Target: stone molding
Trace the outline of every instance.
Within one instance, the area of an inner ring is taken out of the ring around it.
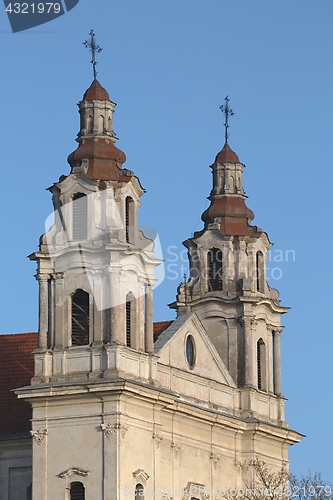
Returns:
[[[184,498],[186,499],[190,499],[193,497],[204,499],[209,498],[209,494],[207,494],[206,487],[204,484],[196,483],[192,482],[188,482],[187,485],[184,490]]]
[[[149,479],[150,476],[149,476],[147,472],[146,472],[142,469],[138,469],[132,473],[134,478],[137,480],[141,480],[145,482]]]
[[[58,475],[59,478],[64,479],[69,476],[74,475],[74,474],[82,477],[86,477],[88,476],[90,471],[82,470],[78,468],[74,467],[72,467],[68,469],[67,470],[60,473]]]

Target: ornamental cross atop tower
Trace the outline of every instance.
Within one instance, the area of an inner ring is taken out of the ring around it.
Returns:
[[[91,64],[93,65],[93,70],[94,80],[95,80],[97,76],[96,65],[98,64],[96,60],[96,53],[100,53],[103,49],[96,43],[96,36],[93,29],[89,32],[90,37],[91,38],[83,42],[85,48],[89,48],[90,52],[91,52],[92,56]]]
[[[229,142],[228,141],[229,134],[228,132],[229,124],[228,122],[229,116],[233,116],[234,114],[233,110],[229,107],[229,102],[230,100],[228,94],[225,98],[225,105],[220,105],[220,109],[225,116],[225,124],[224,122],[225,130],[225,143]]]

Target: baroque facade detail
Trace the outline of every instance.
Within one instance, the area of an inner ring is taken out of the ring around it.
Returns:
[[[40,446],[42,445],[48,433],[48,430],[46,429],[39,429],[35,431],[30,431],[30,433],[37,445]]]
[[[82,470],[78,468],[74,467],[72,467],[68,469],[67,470],[60,473],[58,475],[59,478],[64,479],[73,475],[76,475],[82,477],[88,477],[90,471]]]
[[[169,306],[175,313],[175,320],[153,323],[153,289],[156,282],[155,269],[163,260],[155,254],[159,243],[139,226],[139,211],[144,189],[134,171],[124,167],[127,155],[117,147],[113,124],[115,105],[106,91],[95,78],[79,103],[80,123],[76,149],[68,156],[69,171],[49,188],[54,209],[54,223],[40,239],[38,249],[28,257],[36,263],[39,294],[38,346],[34,351],[34,374],[30,384],[16,390],[17,397],[32,405],[32,428],[45,427],[31,432],[34,442],[32,477],[32,500],[51,498],[93,498],[107,500],[148,497],[148,484],[162,489],[165,499],[171,500],[170,491],[182,491],[184,500],[209,498],[205,485],[217,488],[222,484],[231,488],[239,485],[240,477],[237,461],[264,459],[276,470],[288,460],[288,448],[303,437],[288,427],[284,414],[284,399],[281,382],[281,318],[289,309],[280,303],[278,291],[270,287],[266,278],[266,261],[272,245],[266,232],[251,223],[255,214],[247,207],[242,175],[244,166],[226,141],[211,166],[212,184],[209,207],[202,215],[203,227],[183,243],[188,253],[190,274],[177,289],[176,299]],[[47,447],[42,445],[47,435]]]
[[[154,432],[152,436],[152,437],[155,441],[157,449],[161,448],[160,447],[160,444],[163,439],[162,435],[160,433]]]

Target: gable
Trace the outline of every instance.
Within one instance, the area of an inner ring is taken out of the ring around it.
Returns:
[[[236,387],[235,383],[208,336],[202,324],[195,313],[185,315],[181,315],[165,330],[161,334],[155,343],[155,352],[159,357],[159,363],[202,377],[228,385],[232,387]],[[190,366],[187,359],[186,346],[188,336],[192,336],[194,347],[194,365]]]

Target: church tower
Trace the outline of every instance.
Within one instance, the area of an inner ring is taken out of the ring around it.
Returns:
[[[37,277],[39,284],[39,353],[36,357],[36,371],[33,383],[61,380],[80,377],[97,378],[111,370],[118,370],[111,350],[107,346],[123,346],[148,354],[153,352],[152,289],[154,282],[154,267],[160,263],[154,258],[152,241],[144,236],[138,227],[138,210],[140,206],[140,198],[144,192],[139,180],[132,172],[124,168],[125,154],[115,146],[117,139],[113,130],[113,116],[115,105],[98,81],[94,80],[79,104],[80,120],[80,129],[77,140],[80,146],[67,158],[72,170],[69,176],[63,176],[49,189],[53,196],[54,224],[41,239],[39,251],[29,256],[38,263]],[[70,347],[79,347],[81,351],[71,351]]]
[[[195,312],[202,322],[209,336],[238,387],[254,389],[281,397],[281,368],[280,352],[281,314],[286,313],[289,309],[280,305],[277,290],[270,288],[266,280],[266,262],[271,244],[267,234],[257,227],[250,224],[255,214],[246,206],[242,179],[243,165],[236,154],[231,149],[226,139],[223,149],[218,153],[212,166],[213,186],[209,197],[210,206],[202,215],[204,230],[195,233],[194,237],[183,242],[188,251],[190,267],[190,280],[179,287],[177,299],[171,306],[177,310],[178,316],[189,311]]]
[[[77,148],[68,158],[71,170],[49,189],[53,197],[54,212],[49,228],[40,240],[39,250],[29,257],[37,263],[37,279],[39,283],[39,344],[35,354],[35,373],[30,386],[15,390],[17,395],[32,405],[32,500],[122,500],[155,499],[206,500],[209,495],[219,499],[216,490],[244,487],[239,465],[258,458],[276,470],[288,462],[288,447],[300,441],[302,436],[289,428],[284,416],[284,398],[281,393],[280,350],[281,315],[289,310],[280,305],[277,292],[266,284],[265,264],[270,243],[267,234],[249,223],[255,215],[246,207],[242,179],[243,165],[226,142],[212,166],[213,186],[210,196],[211,205],[203,215],[204,229],[185,242],[190,258],[190,280],[179,287],[176,301],[171,305],[177,312],[176,320],[153,324],[152,289],[155,281],[154,268],[162,262],[154,256],[154,242],[143,234],[138,227],[138,211],[144,190],[136,176],[124,167],[125,154],[117,148],[113,124],[114,104],[105,90],[95,78],[79,104],[80,124]]]

